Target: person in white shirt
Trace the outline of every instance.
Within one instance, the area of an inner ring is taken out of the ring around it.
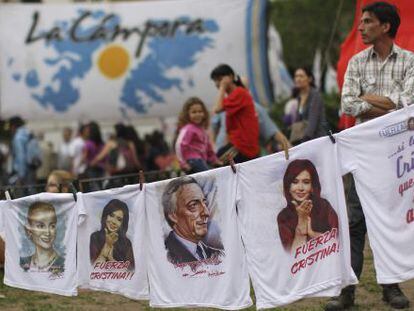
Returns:
[[[61,145],[60,146],[58,154],[58,169],[67,171],[71,171],[72,169],[73,148],[72,143],[72,129],[66,126],[63,130],[62,135],[63,141]]]
[[[214,248],[203,242],[208,232],[208,223],[210,214],[205,195],[200,186],[194,178],[186,176],[171,181],[166,187],[162,197],[162,201],[165,217],[172,230],[165,240],[165,246],[167,250],[167,257],[170,262],[174,264],[180,264],[217,258],[225,254],[222,249]]]
[[[88,128],[87,124],[81,124],[79,128],[78,135],[72,141],[71,145],[73,161],[72,166],[72,172],[75,177],[77,177],[85,171],[86,167],[86,165],[82,162],[83,154],[83,150],[85,143],[85,141],[88,135]]]

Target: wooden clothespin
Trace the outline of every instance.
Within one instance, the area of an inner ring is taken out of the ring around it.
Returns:
[[[328,133],[330,139],[333,144],[337,143],[336,142],[336,141],[331,130],[329,130]]]
[[[236,174],[236,170],[235,163],[233,157],[229,154],[227,158],[228,161],[234,174]]]
[[[143,189],[143,185],[145,182],[145,178],[143,170],[139,170],[139,179],[140,191],[144,190]]]
[[[286,161],[287,160],[289,160],[289,154],[288,147],[285,143],[283,146],[284,146],[284,152]]]

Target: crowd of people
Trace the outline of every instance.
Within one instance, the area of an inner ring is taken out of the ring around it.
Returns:
[[[168,142],[161,131],[157,130],[141,139],[136,129],[132,125],[120,123],[115,124],[113,132],[106,141],[102,136],[100,125],[94,121],[80,125],[75,136],[73,128],[65,127],[62,132],[62,140],[56,152],[50,142],[45,141],[42,135],[35,135],[29,131],[24,120],[19,115],[11,118],[4,124],[11,139],[9,144],[2,144],[0,151],[3,171],[0,185],[23,186],[47,183],[47,189],[63,190],[58,186],[60,180],[71,181],[76,179],[87,180],[110,177],[106,183],[91,181],[84,191],[90,191],[113,187],[122,186],[123,182],[113,177],[137,173],[141,170],[148,171],[162,171],[170,169],[180,169],[188,174],[202,171],[227,164],[231,157],[237,163],[252,159],[264,154],[287,149],[304,141],[325,135],[326,131],[325,113],[321,95],[315,86],[313,73],[305,67],[298,68],[295,72],[295,87],[292,93],[292,98],[287,104],[288,108],[283,120],[291,131],[289,140],[279,128],[262,105],[255,102],[249,91],[247,79],[236,74],[228,64],[221,64],[213,69],[210,76],[218,91],[217,97],[212,111],[208,110],[204,102],[198,97],[190,97],[184,104],[178,117],[175,135],[172,141]],[[26,194],[37,192],[44,189],[31,188]],[[8,173],[6,167],[9,158],[11,165]]]
[[[80,125],[75,136],[71,127],[65,127],[62,132],[62,140],[56,151],[50,142],[46,142],[42,135],[36,135],[30,132],[25,121],[20,116],[15,116],[6,121],[3,125],[3,141],[0,148],[2,172],[1,181],[1,187],[27,187],[25,194],[29,194],[45,190],[51,192],[66,192],[68,184],[75,180],[96,179],[137,173],[141,169],[146,171],[165,170],[173,164],[173,158],[170,148],[165,140],[163,133],[157,130],[147,135],[142,139],[133,126],[120,123],[115,124],[113,134],[104,142],[99,124],[93,121]],[[113,181],[106,184],[89,182],[87,191],[97,190],[121,185],[116,183],[116,178],[108,178]],[[41,188],[36,188],[35,185],[42,185]]]

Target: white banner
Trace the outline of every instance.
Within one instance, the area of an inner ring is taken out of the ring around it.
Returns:
[[[263,56],[267,44],[258,44],[265,39],[265,17],[266,0],[254,0],[172,0],[155,2],[39,5],[6,4],[0,5],[0,59],[1,77],[0,84],[1,114],[3,118],[18,114],[29,120],[68,119],[74,120],[85,119],[110,120],[119,119],[127,115],[129,118],[177,115],[185,100],[191,96],[199,96],[208,105],[212,105],[216,97],[216,90],[210,78],[210,71],[219,63],[228,63],[238,74],[248,76],[256,100],[263,103],[270,100],[267,72],[267,58]]]

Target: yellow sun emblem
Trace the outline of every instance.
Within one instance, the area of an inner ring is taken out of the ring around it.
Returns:
[[[110,45],[103,50],[100,54],[98,58],[98,67],[102,73],[102,74],[111,79],[115,79],[121,76],[125,73],[129,66],[130,58],[128,53],[124,47],[117,45]]]

